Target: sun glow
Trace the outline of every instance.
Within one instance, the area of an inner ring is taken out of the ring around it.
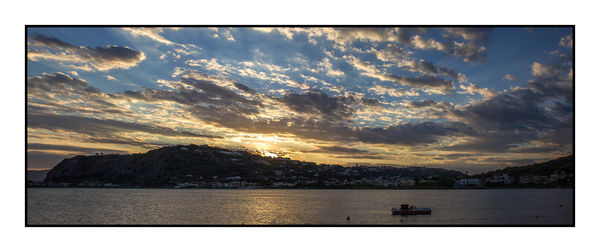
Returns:
[[[277,154],[272,152],[266,151],[259,151],[261,155],[266,157],[277,158],[278,156]]]

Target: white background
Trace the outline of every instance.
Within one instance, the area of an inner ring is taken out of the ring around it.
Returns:
[[[0,222],[1,227],[0,248],[4,251],[195,251],[309,251],[313,250],[350,251],[508,251],[566,251],[591,250],[598,247],[594,231],[599,225],[597,186],[599,180],[597,146],[597,103],[598,82],[592,75],[597,74],[598,44],[597,7],[590,4],[577,4],[573,1],[554,1],[532,2],[508,0],[495,2],[479,1],[413,1],[408,3],[397,1],[341,1],[309,0],[293,2],[281,1],[222,1],[200,2],[192,4],[181,1],[132,2],[107,0],[95,2],[75,1],[21,1],[17,3],[3,2],[0,12],[2,21],[0,98],[2,125],[0,151],[3,162],[0,166],[1,205]],[[544,24],[576,24],[576,228],[456,228],[400,228],[396,227],[342,228],[274,228],[173,228],[25,228],[24,194],[25,128],[25,55],[25,24],[53,24],[57,25],[80,24],[271,24],[365,24],[416,25],[510,24],[521,25]]]

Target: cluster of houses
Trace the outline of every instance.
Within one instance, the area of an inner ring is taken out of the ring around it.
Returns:
[[[455,187],[480,187],[484,185],[495,185],[502,184],[506,185],[513,184],[523,184],[544,185],[553,184],[565,179],[569,179],[573,177],[573,174],[557,173],[556,174],[546,175],[528,175],[516,177],[512,177],[507,174],[497,174],[492,176],[480,178],[474,177],[462,178],[456,181]]]

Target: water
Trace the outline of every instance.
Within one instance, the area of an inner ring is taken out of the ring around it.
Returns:
[[[126,224],[165,225],[179,224],[190,225],[246,225],[250,224],[271,225],[289,224],[296,225],[337,225],[341,224],[362,225],[573,225],[573,189],[519,189],[477,190],[263,190],[216,190],[202,189],[198,190],[152,189],[53,188],[27,188],[27,223],[32,225],[41,224],[76,225],[80,224],[97,225],[107,224],[112,225]],[[432,208],[432,215],[391,216],[391,207],[398,207],[402,203]]]

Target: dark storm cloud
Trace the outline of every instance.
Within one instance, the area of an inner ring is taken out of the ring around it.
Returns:
[[[55,52],[36,50],[28,50],[27,55],[28,59],[34,61],[41,59],[46,59],[84,65],[77,65],[78,69],[87,70],[91,70],[90,66],[100,71],[106,71],[115,68],[127,69],[138,64],[145,59],[145,54],[140,51],[133,50],[127,47],[110,45],[105,47],[89,47],[72,45],[57,38],[44,36],[45,35],[36,34],[28,39],[32,40],[34,46],[43,47],[47,47],[60,52]]]
[[[98,137],[109,136],[117,137],[117,133],[122,132],[139,132],[137,131],[168,136],[198,137],[218,138],[217,136],[213,136],[184,131],[178,131],[168,128],[137,123],[133,123],[107,119],[100,119],[68,115],[40,114],[36,114],[28,113],[27,118],[27,127],[36,129],[59,130],[71,131]]]

